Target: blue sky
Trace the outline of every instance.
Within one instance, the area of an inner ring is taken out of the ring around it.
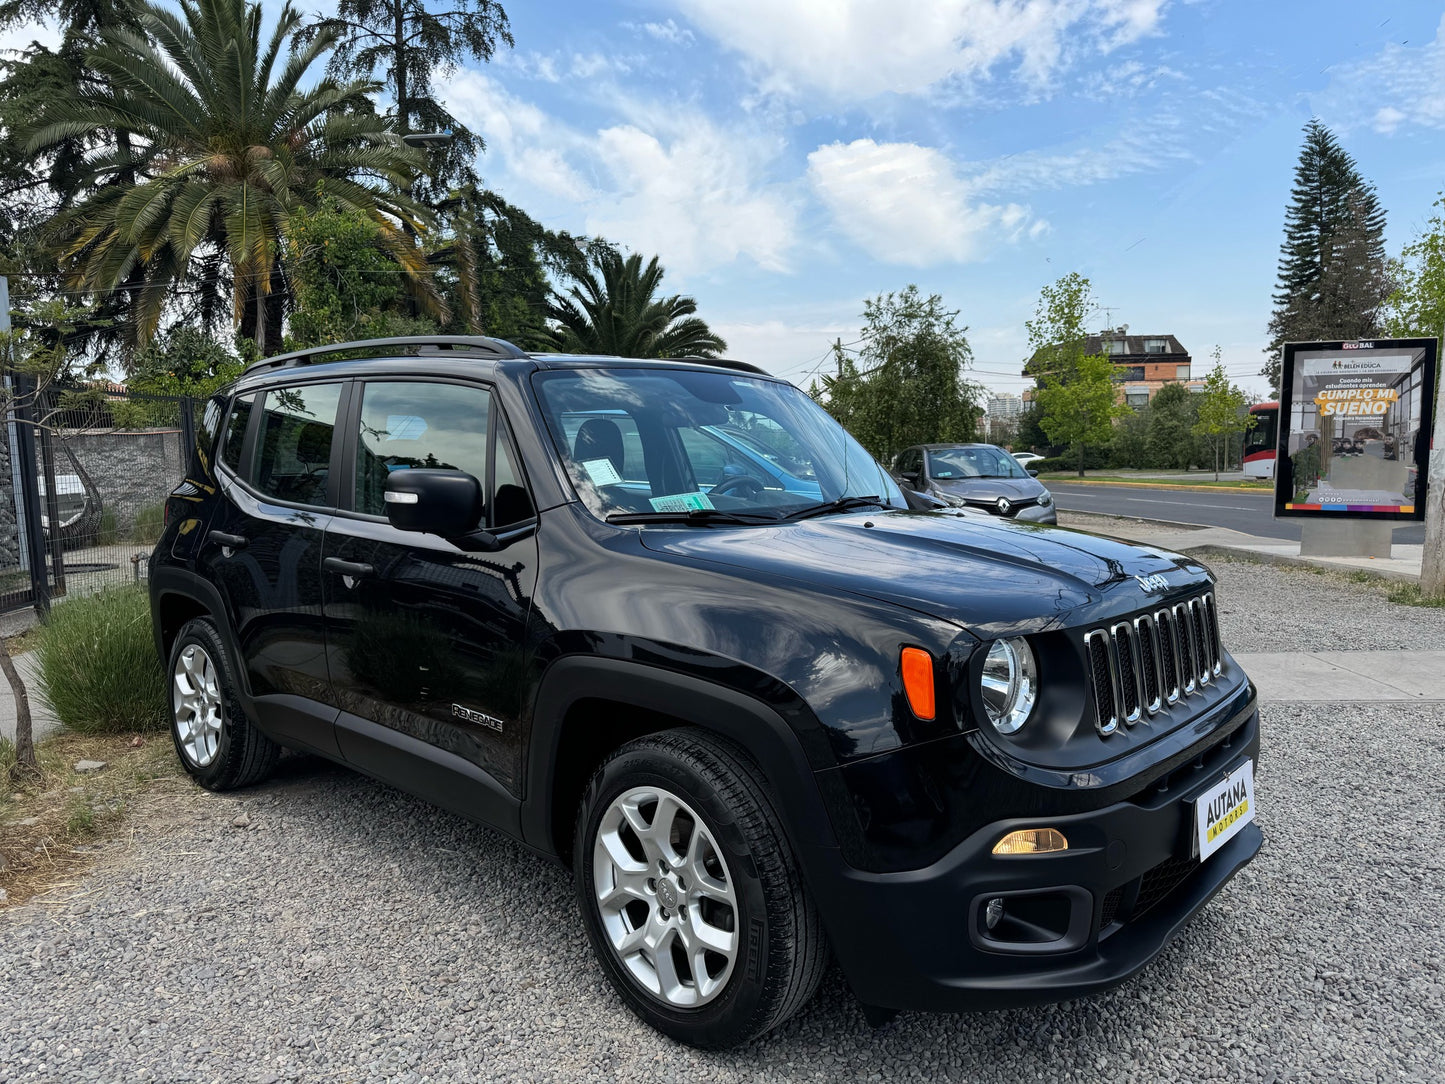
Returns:
[[[969,327],[980,381],[997,390],[1019,390],[1024,330],[1041,286],[1074,269],[1090,277],[1103,307],[1095,322],[1177,334],[1201,364],[1217,343],[1232,376],[1252,391],[1266,390],[1258,376],[1286,202],[1304,122],[1316,114],[1332,127],[1376,187],[1387,211],[1392,254],[1421,227],[1445,178],[1445,37],[1441,4],[1081,0],[910,2],[903,0],[637,0],[625,3],[511,3],[516,48],[480,70],[458,71],[446,87],[452,109],[488,139],[481,169],[488,183],[553,226],[599,233],[664,262],[667,288],[692,294],[736,355],[800,381],[822,361],[833,338],[857,339],[863,298],[913,283],[943,296]]]
[[[1440,3],[1204,0],[633,0],[611,2],[505,2],[517,43],[487,65],[459,69],[441,84],[450,108],[489,143],[478,166],[487,183],[552,227],[595,233],[664,262],[667,290],[690,293],[736,355],[806,385],[834,339],[857,340],[863,299],[911,284],[942,295],[969,328],[979,381],[997,391],[1019,391],[1025,322],[1043,285],[1075,269],[1091,278],[1101,307],[1093,322],[1179,336],[1202,369],[1217,343],[1233,378],[1256,393],[1287,195],[1304,122],[1316,114],[1332,127],[1382,197],[1392,254],[1422,226],[1445,179],[1445,13]]]

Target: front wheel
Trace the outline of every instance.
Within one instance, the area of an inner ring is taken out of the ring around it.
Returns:
[[[579,811],[574,861],[579,902],[593,947],[612,985],[640,1018],[675,1039],[700,1047],[721,1048],[747,1041],[782,1023],[814,996],[828,956],[819,918],[806,894],[776,813],[759,785],[760,774],[738,747],[697,730],[674,730],[641,738],[620,748],[595,773]]]

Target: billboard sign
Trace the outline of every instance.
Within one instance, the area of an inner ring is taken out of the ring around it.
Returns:
[[[1395,339],[1352,342],[1293,343],[1284,345],[1275,498],[1276,516],[1349,518],[1371,520],[1423,520],[1436,370],[1437,342],[1433,339]]]

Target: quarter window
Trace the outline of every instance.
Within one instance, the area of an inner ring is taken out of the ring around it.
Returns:
[[[258,440],[258,452],[253,485],[262,493],[277,500],[306,505],[326,505],[332,442],[341,388],[339,383],[273,389],[266,393]]]
[[[239,396],[233,402],[224,437],[224,444],[222,450],[222,461],[235,472],[244,476],[247,472],[242,470],[241,458],[246,432],[255,400],[254,394]]]

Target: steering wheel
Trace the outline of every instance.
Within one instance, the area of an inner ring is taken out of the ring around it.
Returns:
[[[735,490],[743,491],[740,496],[754,496],[764,490],[764,484],[753,476],[745,474],[727,475],[712,487],[710,495],[729,495]]]

